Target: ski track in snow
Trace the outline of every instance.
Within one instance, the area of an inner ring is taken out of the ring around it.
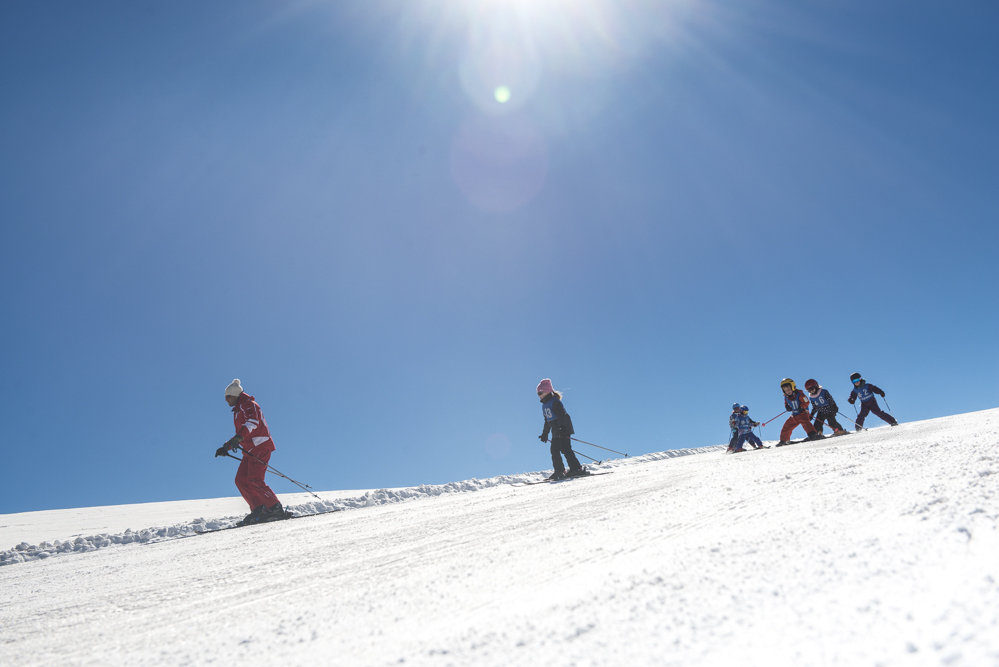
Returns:
[[[339,507],[365,509],[180,539],[205,521],[149,530],[146,544],[98,547],[72,558],[50,545],[50,557],[23,563],[0,569],[0,665],[166,665],[207,663],[261,665],[625,665],[999,665],[999,409],[915,423],[778,449],[723,456],[723,446],[670,452],[607,462],[611,476],[516,488],[511,484],[540,477],[539,473],[389,491],[293,507],[300,514]],[[212,520],[221,528],[237,517]]]
[[[88,552],[114,545],[158,543],[167,540],[194,536],[204,532],[233,527],[245,514],[209,519],[201,518],[168,526],[158,526],[112,534],[105,533],[46,541],[35,544],[22,542],[11,548],[0,552],[0,566],[35,560],[42,560],[58,555]],[[333,511],[355,509],[440,496],[445,494],[466,493],[503,485],[509,485],[542,479],[553,471],[501,476],[481,480],[475,479],[441,485],[423,485],[398,489],[381,489],[369,491],[360,496],[333,500],[317,500],[307,494],[293,494],[297,498],[307,498],[304,502],[285,506],[298,517]],[[718,450],[719,446],[701,448],[672,450],[620,460],[630,463],[654,461]],[[607,461],[599,466],[586,466],[595,471],[613,469],[619,462]],[[285,498],[289,494],[279,494]],[[98,511],[103,508],[92,508]]]

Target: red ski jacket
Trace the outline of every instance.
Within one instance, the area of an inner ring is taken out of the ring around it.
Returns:
[[[241,435],[243,439],[242,445],[244,449],[259,449],[259,451],[274,451],[275,446],[271,438],[267,424],[262,414],[260,407],[255,401],[254,397],[243,393],[233,409],[235,430],[237,435]]]
[[[808,411],[809,407],[809,400],[801,389],[797,389],[789,395],[791,396],[785,395],[785,406],[788,411],[795,415]]]

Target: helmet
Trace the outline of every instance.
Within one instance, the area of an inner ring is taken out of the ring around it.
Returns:
[[[744,405],[745,406],[741,406],[740,411],[743,413],[748,413],[749,409],[749,407]]]
[[[783,388],[784,385],[790,385],[792,391],[796,391],[796,384],[792,379],[788,378],[784,378],[779,385]]]
[[[851,382],[854,382],[858,380],[862,379],[862,377],[860,373],[856,372],[852,374],[851,374],[850,378]]]
[[[806,390],[811,391],[818,388],[818,384],[816,380],[810,379],[805,382],[805,386]]]
[[[737,411],[741,410],[742,406],[740,404],[736,403],[734,403],[732,407],[733,411]]]

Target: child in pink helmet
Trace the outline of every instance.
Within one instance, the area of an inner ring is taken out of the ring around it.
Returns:
[[[570,417],[561,402],[562,394],[554,390],[550,379],[542,379],[537,388],[537,394],[542,404],[542,408],[545,421],[543,432],[538,438],[547,444],[549,433],[551,434],[551,452],[554,471],[549,480],[557,480],[566,477],[584,476],[590,474],[581,466],[572,449],[570,438],[574,431]],[[566,471],[561,457],[564,456],[570,470]]]

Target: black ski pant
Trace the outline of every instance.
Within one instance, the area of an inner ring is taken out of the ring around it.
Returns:
[[[582,468],[572,449],[569,437],[558,437],[552,439],[550,449],[555,472],[564,473],[565,469],[561,456],[564,456],[569,466],[569,470],[577,470]]]
[[[856,423],[857,427],[862,427],[868,414],[872,413],[878,416],[885,422],[893,425],[897,423],[895,419],[889,414],[881,410],[875,398],[872,398],[861,403],[861,408]]]
[[[840,430],[842,427],[836,419],[837,411],[820,411],[822,410],[816,412],[815,420],[813,424],[815,428],[819,433],[823,433],[824,422],[828,420],[830,427],[834,429],[834,432]]]

